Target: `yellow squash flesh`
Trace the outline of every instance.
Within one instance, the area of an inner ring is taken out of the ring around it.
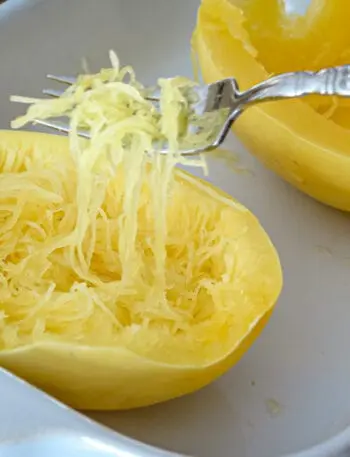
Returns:
[[[232,76],[236,78],[242,90],[277,73],[288,71],[308,69],[312,70],[328,66],[350,63],[350,35],[348,31],[347,3],[343,0],[313,0],[305,16],[285,16],[282,2],[275,0],[262,1],[256,0],[202,0],[193,41],[204,79],[209,82]],[[315,97],[306,99],[290,100],[264,104],[248,109],[234,125],[234,131],[243,142],[264,164],[303,192],[326,204],[346,211],[350,211],[350,100]]]
[[[144,406],[163,401],[192,392],[208,384],[236,363],[253,342],[264,326],[268,319],[282,287],[282,275],[278,256],[271,242],[256,218],[238,202],[208,184],[181,171],[176,171],[176,178],[187,191],[189,198],[201,199],[209,205],[215,201],[229,216],[230,225],[222,228],[222,235],[230,236],[235,243],[236,271],[234,296],[223,298],[236,309],[232,325],[226,334],[212,335],[212,344],[212,349],[207,347],[187,359],[181,352],[181,346],[167,342],[169,348],[173,347],[173,352],[162,351],[161,341],[158,352],[145,352],[142,347],[133,349],[119,345],[94,345],[93,341],[83,344],[67,342],[63,333],[59,339],[40,341],[10,349],[3,348],[0,352],[0,366],[11,371],[71,406],[80,409],[101,410],[126,409]],[[2,174],[7,157],[7,165],[14,163],[17,154],[42,154],[43,158],[49,154],[65,157],[68,153],[68,140],[62,137],[25,132],[14,132],[0,131],[0,153]]]

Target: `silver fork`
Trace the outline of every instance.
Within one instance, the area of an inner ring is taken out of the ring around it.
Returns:
[[[328,95],[335,95],[343,97],[350,97],[350,65],[344,65],[320,70],[315,72],[311,71],[294,72],[277,75],[256,85],[245,91],[240,91],[237,82],[234,78],[229,78],[207,85],[202,85],[194,88],[198,99],[192,106],[194,113],[199,117],[205,115],[203,114],[226,109],[227,115],[220,125],[213,125],[212,140],[204,142],[194,147],[185,147],[180,150],[181,155],[194,155],[214,149],[221,145],[227,136],[231,126],[244,111],[245,109],[262,102],[302,97],[313,94]],[[65,133],[69,133],[69,124],[48,120],[38,120],[34,123]],[[76,78],[63,76],[46,75],[51,80],[68,85],[74,84]],[[60,97],[64,91],[60,90],[45,89],[44,94],[54,97]],[[155,90],[149,98],[155,102],[159,101],[159,91]],[[165,153],[169,151],[166,147],[161,147],[158,152]],[[88,133],[82,131],[78,134],[89,139]]]

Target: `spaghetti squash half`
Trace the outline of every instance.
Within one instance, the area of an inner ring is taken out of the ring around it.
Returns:
[[[183,106],[177,84],[171,87],[165,82],[160,115],[149,108],[139,85],[117,81],[120,70],[113,68],[106,80],[103,72],[88,81],[84,78],[61,99],[34,103],[27,116],[39,116],[45,103],[46,114],[69,114],[73,131],[69,139],[57,136],[25,132],[0,131],[0,364],[75,408],[84,409],[125,409],[148,405],[189,393],[207,384],[231,367],[250,345],[265,323],[279,295],[282,281],[280,265],[276,251],[256,218],[244,207],[205,182],[173,167],[182,160],[177,151],[178,127],[183,119]],[[153,140],[164,135],[172,146],[172,153],[165,157],[153,153]],[[91,141],[78,139],[77,129],[83,126],[90,131]],[[106,98],[104,90],[111,91]]]
[[[277,73],[304,70],[313,70],[350,63],[350,36],[348,32],[347,13],[348,3],[343,0],[311,0],[306,12],[291,11],[285,6],[296,2],[286,2],[278,0],[202,0],[198,15],[197,26],[192,40],[204,79],[207,83],[228,77],[235,77],[241,89],[246,89]],[[234,125],[234,131],[251,152],[269,168],[300,190],[325,204],[350,212],[350,100],[344,98],[313,96],[307,98],[265,103],[247,109]]]

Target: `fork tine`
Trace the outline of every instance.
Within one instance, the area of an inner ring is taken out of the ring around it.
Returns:
[[[70,130],[69,125],[68,123],[44,120],[36,119],[33,123],[36,125],[44,126],[45,127],[64,133],[68,134]]]
[[[47,95],[52,97],[57,98],[61,97],[64,93],[66,91],[62,90],[49,89],[45,89],[42,91],[44,95]],[[160,98],[156,95],[158,94],[152,95],[154,94],[144,97],[148,100],[156,103],[160,101]]]
[[[61,122],[55,121],[43,120],[37,119],[33,122],[35,125],[39,125],[59,132],[67,134],[70,132],[70,128],[68,123]],[[89,139],[90,137],[88,133],[81,130],[79,132],[78,130],[78,135],[84,138]]]
[[[75,83],[77,79],[75,77],[69,76],[60,76],[51,74],[47,74],[46,77],[51,80],[57,82],[68,85],[71,85]],[[155,102],[159,102],[160,100],[160,93],[159,89],[153,89],[150,94],[145,97],[147,100]],[[54,97],[60,97],[63,93],[65,91],[60,91],[48,89],[46,89],[42,92],[46,95],[48,95]]]
[[[65,84],[70,85],[74,84],[76,82],[76,78],[71,76],[65,76],[61,75],[61,76],[50,74],[48,74],[46,75],[47,79],[48,79],[61,83]]]
[[[153,88],[150,92],[145,98],[150,101],[159,102],[160,100],[160,89],[158,88]]]
[[[63,95],[64,91],[64,90],[45,89],[44,89],[43,92],[43,94],[53,97],[58,98]]]

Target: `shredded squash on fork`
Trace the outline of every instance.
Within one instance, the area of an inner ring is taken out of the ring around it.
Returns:
[[[146,90],[136,80],[131,67],[120,68],[117,56],[110,52],[112,67],[93,75],[82,75],[60,98],[39,100],[21,97],[12,97],[13,101],[27,102],[31,105],[26,115],[12,122],[12,128],[18,128],[34,120],[66,115],[71,120],[70,147],[76,169],[74,191],[77,207],[70,213],[57,202],[62,199],[62,195],[51,193],[54,213],[62,213],[58,231],[65,220],[64,235],[50,233],[49,240],[42,221],[30,222],[46,240],[33,252],[26,252],[16,265],[17,279],[7,274],[8,280],[17,282],[21,292],[23,275],[31,262],[35,270],[36,281],[40,284],[39,290],[30,283],[33,302],[37,293],[43,299],[33,307],[25,300],[30,307],[33,319],[40,315],[43,302],[54,299],[59,281],[66,295],[67,310],[75,302],[87,301],[86,318],[91,318],[96,310],[102,312],[118,328],[123,328],[125,323],[118,315],[128,314],[127,322],[138,323],[140,311],[138,302],[123,311],[123,298],[143,290],[142,302],[147,318],[143,322],[166,321],[172,331],[177,331],[177,321],[182,326],[184,311],[166,298],[171,284],[166,276],[166,206],[172,192],[173,169],[179,162],[205,167],[205,159],[185,159],[178,154],[178,140],[185,110],[189,111],[188,101],[181,91],[193,83],[182,78],[159,81],[161,89],[160,110],[146,98]],[[155,151],[154,141],[163,139],[169,140],[170,153],[164,156]],[[149,226],[149,234],[143,238],[138,229],[138,217],[142,210]],[[141,198],[141,185],[146,186],[152,206],[145,211]],[[74,323],[82,315],[73,313],[64,323],[65,327],[70,324],[81,333]],[[70,266],[67,281],[55,277],[54,271],[61,275],[61,268]],[[83,129],[91,135],[91,142],[79,138],[78,129]],[[107,267],[113,282],[101,278],[101,271]],[[14,211],[21,217],[19,202],[14,200]],[[38,187],[34,200],[42,193],[47,195],[47,190]],[[108,246],[107,253],[103,255],[97,251]],[[111,183],[119,182],[117,190],[111,188]],[[193,298],[200,292],[198,288],[192,291]],[[27,189],[24,183],[19,190],[26,193]],[[55,232],[55,223],[49,228]],[[28,245],[33,241],[28,237]]]

